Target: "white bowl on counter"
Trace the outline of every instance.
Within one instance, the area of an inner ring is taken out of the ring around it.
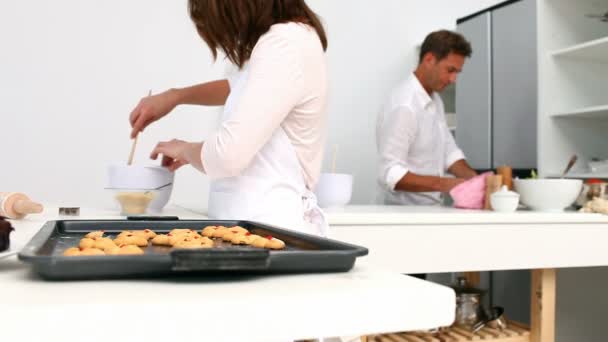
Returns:
[[[160,212],[170,200],[174,179],[174,173],[161,166],[130,165],[118,164],[108,166],[108,188],[115,190],[154,190],[155,197],[148,205],[148,211],[155,212]]]
[[[500,190],[490,195],[490,203],[493,211],[505,213],[514,212],[517,210],[519,203],[520,196],[518,193],[508,190],[508,188],[505,184]]]
[[[315,193],[318,203],[321,208],[338,207],[347,205],[350,201],[352,196],[353,182],[354,177],[350,174],[328,173],[321,173],[317,186],[316,185]]]
[[[583,184],[581,180],[573,179],[514,179],[514,185],[515,191],[519,193],[521,202],[532,210],[546,212],[560,212],[572,205],[576,200],[581,192]]]

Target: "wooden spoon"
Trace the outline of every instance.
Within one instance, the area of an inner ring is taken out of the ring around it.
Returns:
[[[133,140],[133,142],[132,146],[128,160],[128,163],[127,163],[129,166],[132,165],[134,154],[136,147],[139,133]],[[148,97],[150,97],[152,93],[151,89],[148,94]]]

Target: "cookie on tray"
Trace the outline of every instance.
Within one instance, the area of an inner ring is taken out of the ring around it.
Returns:
[[[102,238],[94,238],[94,246],[92,247],[106,251],[113,248],[117,247],[117,246],[112,239],[108,238]]]
[[[79,247],[84,249],[85,248],[94,248],[95,246],[95,240],[92,238],[88,238],[84,237],[86,238],[81,239],[79,243]]]
[[[149,229],[145,229],[143,230],[130,230],[121,232],[117,237],[117,238],[125,235],[132,235],[141,236],[149,240],[154,238],[157,234],[153,231]]]
[[[105,252],[100,249],[94,248],[84,248],[80,253],[81,256],[100,256],[105,255]]]
[[[97,238],[102,238],[105,233],[105,231],[101,230],[97,230],[99,231],[94,231],[90,232],[84,236],[86,237],[84,238],[92,238],[90,239]]]
[[[119,246],[122,245],[134,245],[140,247],[144,247],[148,246],[148,239],[140,235],[127,234],[123,235],[119,235],[114,241],[115,244]]]
[[[194,229],[189,229],[181,228],[183,229],[177,228],[173,229],[169,232],[173,235],[186,234],[196,234],[196,231],[192,230]]]
[[[278,250],[286,248],[285,247],[285,243],[281,240],[275,238],[269,235],[260,239],[257,239],[253,241],[252,246],[262,248]]]
[[[64,256],[76,256],[80,255],[81,249],[77,247],[74,247],[66,249],[63,253]]]
[[[201,238],[203,237],[197,234],[199,233],[193,232],[187,232],[185,233],[177,234],[173,234],[171,233],[167,234],[169,238],[169,243],[172,247],[173,246],[179,242],[184,240],[186,239],[198,237],[196,238]]]
[[[236,235],[240,235],[248,233],[248,230],[239,226],[234,226],[236,227],[229,228],[227,232],[223,235],[222,239],[225,241],[231,241]]]
[[[108,253],[108,255],[140,255],[144,254],[144,251],[139,247],[135,245],[124,245],[111,249]]]
[[[203,236],[208,237],[210,238],[214,236],[215,231],[221,227],[217,226],[207,226],[202,230],[200,234]]]
[[[213,238],[223,238],[223,236],[229,232],[229,228],[228,227],[220,226],[219,228],[214,231]]]
[[[158,246],[171,246],[169,239],[170,238],[168,235],[164,234],[159,234],[151,240],[152,244]]]
[[[98,256],[105,255],[104,251],[101,250],[96,248],[80,248],[75,247],[71,248],[66,249],[63,254],[65,256]]]
[[[176,248],[211,248],[214,246],[214,242],[210,239],[207,237],[194,236],[192,237],[187,237],[184,239],[176,243],[173,247]]]
[[[232,244],[239,245],[252,245],[255,240],[259,239],[263,239],[263,237],[248,232],[244,234],[239,234],[235,235],[231,241]]]

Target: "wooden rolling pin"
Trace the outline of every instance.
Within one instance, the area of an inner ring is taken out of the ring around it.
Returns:
[[[43,206],[40,204],[30,200],[25,194],[13,192],[11,193],[0,193],[0,216],[2,216],[13,219],[20,219],[24,218],[27,214],[41,213],[43,210]]]

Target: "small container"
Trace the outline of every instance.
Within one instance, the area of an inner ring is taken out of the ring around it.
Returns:
[[[507,186],[503,185],[500,191],[493,193],[490,197],[490,201],[492,209],[497,212],[515,212],[519,204],[520,195],[512,191],[509,191]]]
[[[158,196],[158,190],[126,189],[109,189],[114,193],[114,197],[120,206],[121,210],[121,215],[129,216],[130,215],[142,215],[147,214],[150,203]]]
[[[318,202],[321,208],[340,207],[347,205],[351,201],[353,186],[353,176],[349,174],[327,173],[321,173],[315,192]]]
[[[477,323],[486,319],[486,315],[482,305],[482,301],[485,291],[480,289],[475,288],[468,285],[466,279],[463,277],[459,277],[455,285],[451,286],[454,290],[456,295],[456,302],[455,323],[456,325],[470,329]]]

